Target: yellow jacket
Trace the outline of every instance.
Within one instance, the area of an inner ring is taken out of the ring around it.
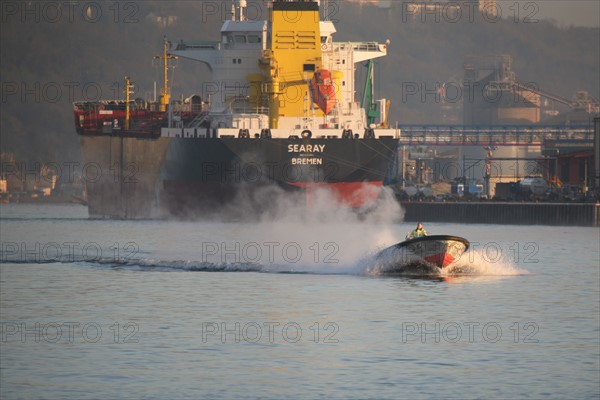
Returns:
[[[406,239],[408,240],[424,236],[427,236],[427,233],[425,229],[423,228],[421,229],[416,229],[412,231],[407,234]]]

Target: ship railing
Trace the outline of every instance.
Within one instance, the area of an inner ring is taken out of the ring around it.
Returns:
[[[243,114],[254,115],[261,114],[268,115],[269,113],[269,107],[265,107],[261,106],[257,107],[247,106],[233,106],[231,111],[236,114]]]
[[[90,111],[108,110],[117,111],[125,111],[126,106],[126,102],[123,100],[100,100],[96,101],[89,101],[73,102],[73,106],[75,110]],[[142,110],[148,109],[148,102],[141,100],[131,100],[129,103],[131,111]]]
[[[183,103],[180,101],[172,101],[171,104],[172,110],[174,113],[178,113],[183,112],[200,114],[208,111],[209,107],[207,104],[201,104]]]
[[[334,51],[345,51],[351,49],[355,51],[368,52],[381,52],[382,50],[380,46],[382,45],[377,42],[348,42],[344,43],[334,43],[333,47]]]
[[[186,42],[180,41],[175,48],[176,51],[194,50],[198,49],[205,50],[221,50],[221,43],[217,41],[190,41]]]

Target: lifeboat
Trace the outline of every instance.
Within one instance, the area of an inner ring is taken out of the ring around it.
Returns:
[[[335,85],[330,71],[326,69],[320,69],[315,72],[310,82],[310,89],[313,102],[327,115],[331,112],[336,105],[337,101],[335,90]]]

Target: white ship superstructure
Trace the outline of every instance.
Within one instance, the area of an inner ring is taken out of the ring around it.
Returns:
[[[195,121],[196,126],[179,126],[177,130],[164,129],[163,136],[187,129],[194,129],[207,120],[211,121],[211,128],[221,135],[238,135],[241,130],[247,130],[251,137],[268,128],[271,137],[285,138],[299,135],[308,129],[314,137],[341,137],[343,129],[362,136],[365,129],[369,127],[365,111],[356,98],[355,76],[356,68],[367,61],[386,56],[388,43],[368,42],[334,42],[336,29],[332,21],[322,21],[312,24],[301,21],[294,22],[289,15],[281,24],[273,14],[274,4],[287,4],[281,0],[268,3],[270,20],[250,21],[246,16],[246,0],[236,0],[232,6],[231,19],[224,22],[221,29],[221,40],[217,42],[191,42],[181,41],[171,46],[170,55],[205,63],[212,73],[212,78],[203,85],[203,100],[210,103],[210,114],[203,119]],[[333,79],[337,104],[327,115],[317,107],[310,91],[310,81],[315,71],[323,69],[330,71]],[[379,134],[394,135],[394,130],[378,130]],[[272,109],[275,103],[279,111],[274,118]],[[379,108],[382,113],[386,111],[386,106]],[[380,121],[385,121],[385,115],[380,115]],[[299,59],[291,60],[297,53]]]

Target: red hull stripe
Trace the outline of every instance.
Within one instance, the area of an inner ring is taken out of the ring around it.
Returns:
[[[453,262],[454,262],[454,258],[451,254],[447,253],[440,253],[435,255],[424,257],[426,261],[427,261],[431,263],[442,267],[443,268],[449,265]]]
[[[291,185],[305,189],[307,198],[307,206],[315,201],[318,191],[325,189],[330,193],[340,202],[352,208],[359,208],[364,206],[373,204],[377,199],[379,195],[383,181],[372,181],[370,182],[348,182],[326,183],[302,182],[290,183]]]

